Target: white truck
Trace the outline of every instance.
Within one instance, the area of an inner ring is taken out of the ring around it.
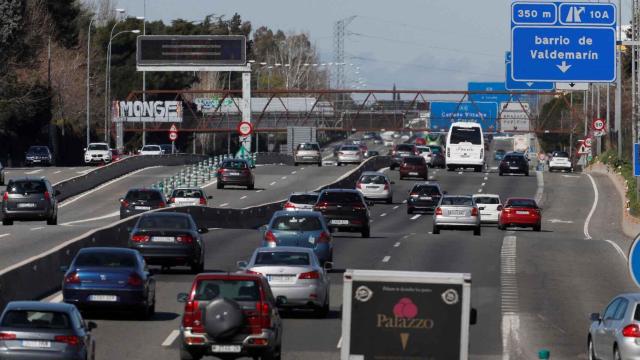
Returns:
[[[466,273],[441,273],[371,270],[346,270],[344,275],[342,323],[341,360],[404,359],[429,359],[468,360],[469,326],[475,322],[476,312],[470,308],[471,275]]]

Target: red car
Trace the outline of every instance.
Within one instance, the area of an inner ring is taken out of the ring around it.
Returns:
[[[400,179],[402,180],[406,177],[410,177],[421,178],[428,181],[428,167],[425,159],[421,156],[407,156],[402,159],[399,170]]]
[[[425,139],[420,137],[417,137],[414,142],[416,145],[423,146],[427,145]]]
[[[532,227],[534,231],[541,231],[541,223],[542,219],[541,214],[541,210],[533,199],[523,198],[509,198],[504,205],[499,217],[498,228],[501,230],[505,230],[507,226],[524,227]]]

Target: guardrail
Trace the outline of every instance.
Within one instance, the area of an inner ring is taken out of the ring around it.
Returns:
[[[85,247],[106,246],[127,247],[129,231],[134,225],[140,215],[137,215],[86,233],[57,246],[40,255],[25,260],[0,271],[0,309],[4,308],[7,303],[14,300],[29,300],[43,298],[61,289],[62,277],[60,267],[70,264],[77,251]],[[257,206],[240,209],[236,209],[197,207],[185,207],[161,209],[155,211],[184,212],[191,214],[200,227],[221,228],[255,229],[267,223],[274,212],[282,209],[285,200],[281,200]],[[365,161],[358,167],[332,183],[321,187],[317,190],[328,188],[352,188],[362,172],[375,170],[388,166],[392,158],[385,156],[376,156]]]

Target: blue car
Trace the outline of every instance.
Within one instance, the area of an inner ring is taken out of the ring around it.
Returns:
[[[494,160],[498,161],[502,161],[503,160],[505,155],[506,155],[506,151],[501,149],[497,149],[499,150],[496,150],[494,156]]]
[[[79,251],[68,268],[62,268],[66,271],[62,285],[63,301],[84,310],[102,309],[111,310],[127,310],[142,318],[151,318],[155,312],[155,281],[147,270],[144,260],[138,251],[124,248],[114,248],[102,247],[100,248],[84,248]]]
[[[295,247],[312,248],[321,263],[333,261],[333,251],[332,236],[322,213],[313,211],[298,211],[294,212],[286,211],[277,211],[272,217],[268,225],[264,229],[262,245],[264,247],[291,246]]]

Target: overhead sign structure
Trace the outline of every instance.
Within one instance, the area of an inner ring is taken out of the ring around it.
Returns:
[[[512,77],[512,69],[511,52],[505,52],[505,66],[506,70],[505,75],[505,88],[508,90],[521,90],[525,91],[529,90],[533,91],[537,90],[542,91],[550,91],[554,90],[555,84],[552,82],[545,82],[523,81],[515,81]]]
[[[206,71],[208,67],[233,66],[240,66],[244,67],[247,63],[246,58],[246,37],[242,35],[145,35],[137,37],[137,67],[139,71],[146,70],[170,71],[178,67],[180,71]]]
[[[181,123],[183,120],[183,109],[181,101],[112,101],[112,122],[177,122]]]
[[[431,111],[430,126],[432,131],[448,131],[450,126],[453,122],[466,121],[480,123],[484,131],[493,132],[497,129],[496,123],[498,111],[498,104],[494,102],[431,102]]]
[[[513,2],[512,6],[511,21],[512,78],[517,81],[591,82],[613,82],[616,78],[616,5],[609,3],[562,2]]]
[[[556,83],[556,88],[557,90],[568,91],[587,91],[589,87],[589,83],[583,82],[578,83],[572,82],[568,83]]]

